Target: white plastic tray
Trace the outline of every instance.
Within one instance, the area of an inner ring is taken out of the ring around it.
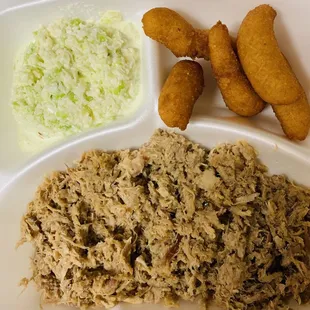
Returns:
[[[48,1],[39,1],[27,4],[28,0],[0,0],[0,26],[0,39],[3,43],[0,52],[0,143],[2,151],[0,155],[0,188],[20,169],[39,158],[42,154],[33,155],[21,152],[18,145],[16,124],[11,112],[10,101],[13,63],[16,52],[32,39],[32,32],[37,29],[40,24],[50,22],[60,16],[79,16],[84,18],[95,17],[99,11],[110,9],[120,10],[124,13],[125,17],[140,23],[141,17],[146,10],[156,6],[166,6],[176,9],[197,27],[206,28],[210,27],[219,19],[225,22],[234,36],[237,32],[239,25],[246,13],[257,5],[262,4],[260,0],[237,1],[232,0],[208,1],[196,1],[194,6],[192,1],[178,0],[157,1],[153,0],[134,0],[130,1],[116,0],[91,0],[76,2],[70,0]],[[301,82],[309,95],[310,91],[310,40],[308,40],[308,16],[310,5],[307,0],[300,0],[296,2],[288,0],[271,0],[270,3],[276,8],[279,13],[276,19],[276,32],[282,49],[292,65]],[[239,123],[283,136],[282,131],[270,107],[258,116],[250,119],[242,119],[231,112],[224,106],[221,96],[211,75],[209,63],[203,61],[206,84],[204,93],[195,106],[193,120],[197,117],[209,117],[226,121],[232,124]],[[150,104],[155,109],[157,96],[161,86],[171,67],[176,61],[175,57],[166,49],[143,36],[144,50],[143,102],[145,106]],[[304,143],[294,143],[301,146],[300,151],[310,152],[310,136]],[[53,147],[49,148],[46,152],[64,145],[66,140]],[[139,117],[143,111],[139,111],[133,118]],[[75,136],[76,140],[86,135]],[[10,6],[18,4],[14,9]]]
[[[36,188],[42,181],[45,175],[56,169],[65,169],[65,164],[71,164],[73,160],[78,159],[84,151],[94,148],[100,148],[109,150],[132,147],[138,147],[149,139],[154,130],[159,127],[164,127],[157,113],[157,99],[163,82],[171,67],[177,60],[168,50],[143,36],[143,101],[141,107],[134,116],[106,128],[100,129],[72,138],[57,145],[34,157],[30,157],[20,152],[17,143],[15,123],[11,115],[9,101],[13,58],[16,50],[31,39],[31,32],[42,23],[46,23],[64,15],[79,16],[84,18],[93,17],[99,11],[114,9],[122,11],[127,18],[139,23],[144,12],[153,7],[166,6],[177,10],[197,27],[210,27],[220,18],[235,35],[240,23],[247,12],[262,2],[256,0],[238,1],[232,0],[194,1],[178,1],[134,0],[130,1],[114,0],[92,0],[67,7],[73,1],[63,0],[61,1],[41,1],[6,11],[0,15],[0,37],[2,44],[0,51],[0,143],[1,147],[0,160],[0,208],[0,243],[2,252],[0,258],[0,309],[11,310],[39,310],[39,296],[32,286],[20,295],[22,289],[16,285],[23,276],[29,276],[29,258],[32,252],[30,246],[25,246],[16,251],[14,246],[19,239],[19,227],[21,216],[25,212],[27,203],[32,199]],[[261,159],[270,169],[270,173],[284,173],[302,184],[310,186],[310,137],[304,143],[293,143],[284,138],[279,124],[269,108],[253,119],[244,119],[236,116],[225,107],[219,92],[211,75],[209,63],[203,61],[206,87],[203,95],[196,104],[190,126],[184,134],[190,138],[210,148],[221,142],[233,142],[244,138],[258,149]],[[273,0],[269,1],[279,12],[276,24],[276,30],[281,46],[309,96],[310,86],[310,42],[308,34],[308,16],[310,9],[310,1]],[[161,306],[142,306],[120,305],[118,309],[162,309]],[[195,305],[183,304],[182,309],[199,309]],[[0,1],[2,8],[7,8],[13,1]],[[62,310],[71,308],[49,306],[45,308]],[[27,2],[14,0],[14,4],[22,4]]]

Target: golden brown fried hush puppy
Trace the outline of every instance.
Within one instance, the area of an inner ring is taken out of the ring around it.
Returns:
[[[159,99],[159,114],[164,123],[169,127],[177,127],[184,131],[187,128],[192,112],[195,103],[203,91],[204,83],[203,71],[201,65],[195,61],[183,60],[174,65],[162,89]]]
[[[279,104],[292,104],[303,95],[303,90],[295,75],[292,70],[290,65],[282,53],[277,42],[274,31],[274,20],[277,14],[271,6],[265,4],[257,7],[248,13],[241,24],[238,34],[237,41],[237,49],[239,58],[244,71],[254,89],[261,98],[268,103],[276,105]]]
[[[177,57],[183,57],[187,56],[193,58],[203,58],[208,59],[209,56],[208,51],[208,38],[207,31],[199,30],[194,29],[192,25],[188,23],[185,19],[176,12],[167,8],[153,8],[144,14],[143,19],[142,17],[143,28],[146,35],[164,45]]]
[[[289,139],[303,141],[307,136],[309,131],[310,125],[310,107],[305,92],[295,103],[288,105],[272,105],[273,110],[276,116],[280,122],[283,130],[286,135]]]
[[[213,73],[216,79],[224,100],[229,109],[239,115],[249,117],[259,113],[264,109],[265,104],[261,98],[256,94],[242,70],[241,66],[233,49],[231,39],[227,27],[219,21],[217,24],[212,27],[209,33],[209,42],[210,60]]]
[[[195,44],[196,54],[195,58],[204,58],[205,60],[209,60],[209,44],[208,46],[209,30],[207,29],[195,29],[196,33],[195,40]]]

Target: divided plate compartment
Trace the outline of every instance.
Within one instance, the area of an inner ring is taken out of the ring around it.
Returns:
[[[155,101],[153,101],[155,88],[159,85],[156,74],[152,74],[157,63],[157,59],[153,52],[155,43],[147,39],[143,32],[141,25],[142,10],[137,12],[129,3],[121,5],[121,1],[109,1],[103,4],[102,1],[92,1],[76,3],[72,3],[72,1],[47,1],[42,3],[36,3],[32,5],[27,5],[0,13],[0,38],[2,42],[6,42],[5,47],[0,49],[0,69],[2,73],[0,77],[0,91],[2,95],[0,102],[0,144],[5,147],[0,155],[0,188],[4,185],[5,181],[24,167],[28,166],[70,143],[75,143],[95,134],[106,133],[131,129],[143,122],[150,113],[154,114],[153,110]],[[46,148],[42,151],[34,154],[28,153],[21,151],[18,142],[18,126],[13,116],[10,99],[12,91],[13,65],[17,53],[33,40],[33,31],[37,30],[41,25],[50,23],[61,17],[79,17],[83,19],[98,19],[101,12],[112,9],[119,10],[123,13],[124,19],[129,20],[135,23],[140,31],[141,43],[141,93],[139,96],[140,104],[136,111],[122,119],[112,123],[105,127],[98,128],[66,138]],[[150,127],[155,128],[154,120],[146,121]],[[132,135],[141,135],[141,133],[132,131]],[[131,139],[126,141],[130,144]],[[123,142],[120,138],[119,142]]]
[[[18,285],[21,278],[30,276],[30,258],[32,254],[32,248],[28,243],[16,250],[15,246],[20,237],[20,220],[26,209],[27,204],[33,197],[36,189],[46,176],[55,170],[64,170],[89,149],[113,150],[139,147],[149,139],[156,128],[165,127],[157,113],[157,103],[161,88],[171,68],[178,60],[166,48],[147,38],[141,29],[142,51],[141,59],[142,69],[142,90],[141,105],[134,114],[107,127],[99,128],[67,139],[33,156],[27,155],[19,151],[16,126],[9,103],[11,92],[13,62],[16,52],[32,39],[32,32],[42,24],[46,24],[60,17],[67,16],[86,18],[97,18],[99,12],[107,10],[120,10],[125,18],[134,22],[140,27],[142,14],[153,7],[165,6],[175,9],[190,21],[195,27],[209,28],[220,18],[230,29],[234,36],[243,18],[248,11],[262,2],[255,0],[245,1],[236,5],[236,0],[206,1],[185,1],[171,0],[167,1],[145,0],[124,1],[120,0],[92,0],[76,3],[68,0],[42,1],[8,10],[0,14],[0,37],[3,43],[0,53],[0,93],[0,143],[2,150],[0,157],[0,241],[2,253],[0,260],[0,309],[12,310],[40,309],[40,297],[31,283],[24,292]],[[210,63],[200,59],[204,70],[206,87],[203,94],[196,104],[188,129],[182,134],[210,149],[219,143],[246,140],[258,150],[261,161],[269,167],[271,173],[284,173],[301,184],[310,186],[310,139],[302,143],[291,142],[284,138],[280,126],[269,107],[257,117],[249,119],[238,117],[227,109],[211,73]],[[270,2],[279,12],[277,19],[277,33],[282,47],[308,94],[310,89],[310,80],[304,77],[310,76],[310,44],[303,37],[307,38],[307,22],[310,3],[305,0],[298,6],[289,0],[271,0]],[[145,309],[156,310],[165,309],[160,305],[140,305],[120,304],[116,309],[140,310]],[[47,305],[43,309],[67,310],[73,307]],[[198,305],[182,303],[181,309],[199,309]],[[219,309],[211,306],[211,310]]]

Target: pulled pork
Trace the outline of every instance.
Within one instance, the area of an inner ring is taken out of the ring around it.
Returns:
[[[284,176],[268,174],[266,167],[259,163],[254,149],[245,142],[220,145],[209,152],[200,146],[175,133],[157,130],[148,143],[140,149],[115,152],[92,151],[86,152],[77,164],[63,172],[55,172],[40,186],[22,221],[22,242],[31,242],[35,250],[32,262],[33,280],[42,293],[44,302],[73,305],[83,308],[94,306],[112,307],[120,302],[139,303],[163,303],[167,306],[177,305],[179,299],[199,302],[205,308],[211,299],[224,309],[288,309],[285,303],[291,296],[300,303],[308,302],[310,290],[310,191],[295,185]]]

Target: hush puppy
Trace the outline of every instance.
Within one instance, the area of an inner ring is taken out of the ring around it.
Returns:
[[[244,73],[233,49],[232,42],[227,27],[219,21],[217,24],[212,27],[209,33],[209,42],[210,60],[213,73],[217,81],[218,86],[222,94],[224,100],[228,108],[235,113],[241,116],[245,116],[247,117],[255,115],[261,112],[264,108],[265,104],[261,98],[256,93],[253,89]]]
[[[270,6],[265,4],[257,7],[249,12],[244,19],[239,30],[237,40],[237,49],[239,58],[245,73],[257,94],[266,102],[274,105],[281,104],[291,104],[298,100],[303,94],[303,90],[290,65],[282,53],[277,42],[274,31],[274,22],[277,12]]]
[[[190,119],[194,105],[197,100],[202,93],[203,92],[204,82],[203,70],[200,64],[194,61],[188,60],[183,60],[175,64],[170,73],[162,89],[159,99],[159,107],[158,105],[159,114],[164,123],[169,127],[177,127],[182,130],[186,129]]]
[[[193,58],[205,58],[207,61],[209,57],[208,44],[208,30],[202,30],[196,29],[181,16],[176,12],[170,9],[162,7],[154,8],[145,13],[142,19],[143,27],[145,34],[154,40],[164,45],[177,57],[185,57],[185,56]]]

